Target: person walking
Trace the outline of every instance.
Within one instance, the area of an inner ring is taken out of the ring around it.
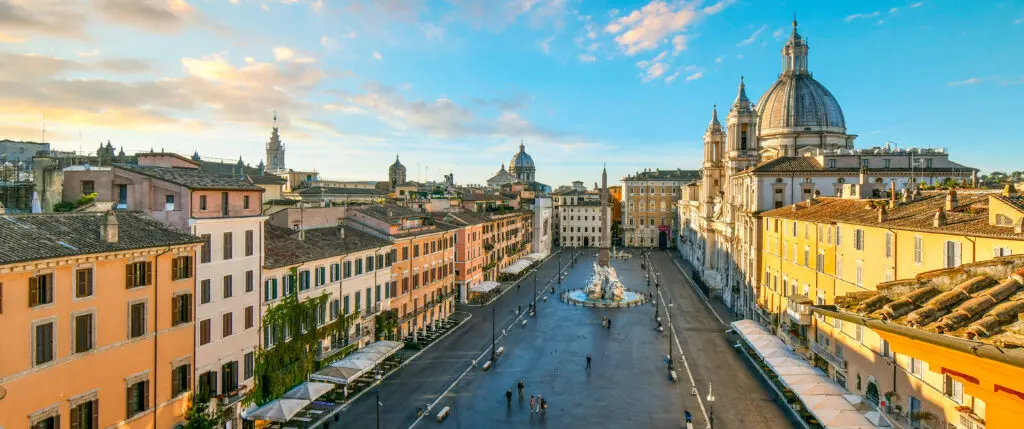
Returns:
[[[535,406],[536,400],[535,396],[533,395],[531,395],[529,400],[530,410],[530,411],[532,415]]]
[[[609,318],[608,317],[607,324],[607,328],[610,330],[612,322],[613,321]]]
[[[591,361],[592,359],[590,354],[587,354],[586,359],[586,370],[588,370],[588,372],[591,368]]]
[[[508,407],[511,407],[512,394],[512,390],[513,389],[509,388],[506,393],[505,396],[506,396],[507,404]]]
[[[525,385],[524,380],[521,378],[517,385],[518,389],[518,395],[521,399],[523,397],[523,393]]]
[[[546,415],[546,410],[548,406],[548,404],[546,400],[542,398],[540,402],[540,412]]]
[[[538,394],[538,399],[536,409],[536,413],[540,414],[541,410],[541,403],[545,402],[541,394]]]

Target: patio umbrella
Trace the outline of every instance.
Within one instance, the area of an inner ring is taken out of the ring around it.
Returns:
[[[309,404],[310,401],[297,399],[279,399],[270,402],[248,413],[243,413],[243,417],[249,420],[263,420],[277,422],[286,422],[296,415],[302,408]]]
[[[838,411],[827,413],[827,417],[818,420],[825,426],[830,428],[834,427],[851,428],[873,428],[874,426],[864,415],[856,411],[848,410],[836,410]]]
[[[782,377],[782,381],[788,386],[794,386],[806,384],[821,383],[825,380],[828,380],[824,376],[813,374],[799,374]]]
[[[802,395],[801,400],[805,406],[822,420],[831,412],[836,412],[842,410],[854,411],[856,408],[840,395]]]
[[[289,399],[314,400],[333,389],[334,385],[329,383],[317,382],[305,382],[285,393],[281,398],[284,399]]]
[[[772,369],[778,376],[803,375],[824,375],[821,371],[813,367],[806,365],[793,365],[789,366],[781,366]]]
[[[833,384],[826,383],[819,381],[812,383],[790,385],[791,390],[799,395],[842,395],[847,392],[838,386]]]

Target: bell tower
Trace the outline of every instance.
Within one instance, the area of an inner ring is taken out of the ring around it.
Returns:
[[[758,146],[756,132],[757,114],[745,92],[745,86],[742,75],[737,97],[730,109],[727,119],[727,151],[725,155],[725,169],[726,179],[735,173],[757,163],[758,159]]]
[[[703,137],[704,149],[704,161],[702,167],[702,177],[703,194],[706,202],[704,205],[706,218],[711,216],[711,202],[721,191],[724,184],[723,159],[726,137],[717,115],[717,106],[714,106],[711,120]]]
[[[280,138],[277,123],[277,115],[274,111],[274,124],[272,130],[271,136],[266,145],[266,153],[267,163],[266,170],[272,172],[282,171],[285,170],[285,148]]]

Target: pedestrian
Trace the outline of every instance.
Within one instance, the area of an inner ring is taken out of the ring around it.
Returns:
[[[521,314],[521,305],[520,303],[517,307],[517,314]]]
[[[602,327],[605,327],[607,323],[607,318],[606,316],[602,316]]]
[[[518,383],[518,395],[521,399],[523,397],[523,393],[525,385],[524,381],[522,378]]]
[[[535,406],[535,402],[536,400],[534,395],[532,395],[531,394],[529,402],[531,415],[533,412],[533,410]]]
[[[591,361],[592,359],[590,354],[587,354],[586,359],[586,370],[590,371],[589,370],[591,367]]]
[[[513,389],[509,388],[506,393],[505,396],[506,396],[507,404],[510,408],[511,405],[512,395],[512,390]]]
[[[541,399],[540,404],[540,408],[542,413],[543,412],[546,416],[546,409],[548,406],[548,404],[546,400],[545,399]]]
[[[606,329],[607,327],[610,331],[611,326],[611,322],[612,324],[610,317],[607,321],[607,324]]]
[[[541,394],[538,394],[538,399],[536,408],[536,412],[539,414],[540,414],[541,408],[541,403],[545,402]]]
[[[519,283],[517,283],[517,291],[518,293],[521,289],[521,284]]]

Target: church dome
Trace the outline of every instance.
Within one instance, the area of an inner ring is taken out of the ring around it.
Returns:
[[[525,152],[525,147],[521,142],[519,151],[514,155],[509,165],[509,170],[513,172],[522,169],[530,169],[535,168],[534,162],[531,156]]]
[[[797,32],[795,20],[792,33],[783,50],[784,68],[778,79],[762,96],[757,104],[758,124],[761,136],[768,136],[778,134],[811,132],[846,133],[845,121],[841,107],[835,97],[820,83],[813,78],[807,67],[808,44]]]
[[[400,174],[404,175],[406,171],[406,167],[402,164],[401,164],[399,160],[398,155],[396,155],[396,159],[394,163],[389,167],[389,174]]]

